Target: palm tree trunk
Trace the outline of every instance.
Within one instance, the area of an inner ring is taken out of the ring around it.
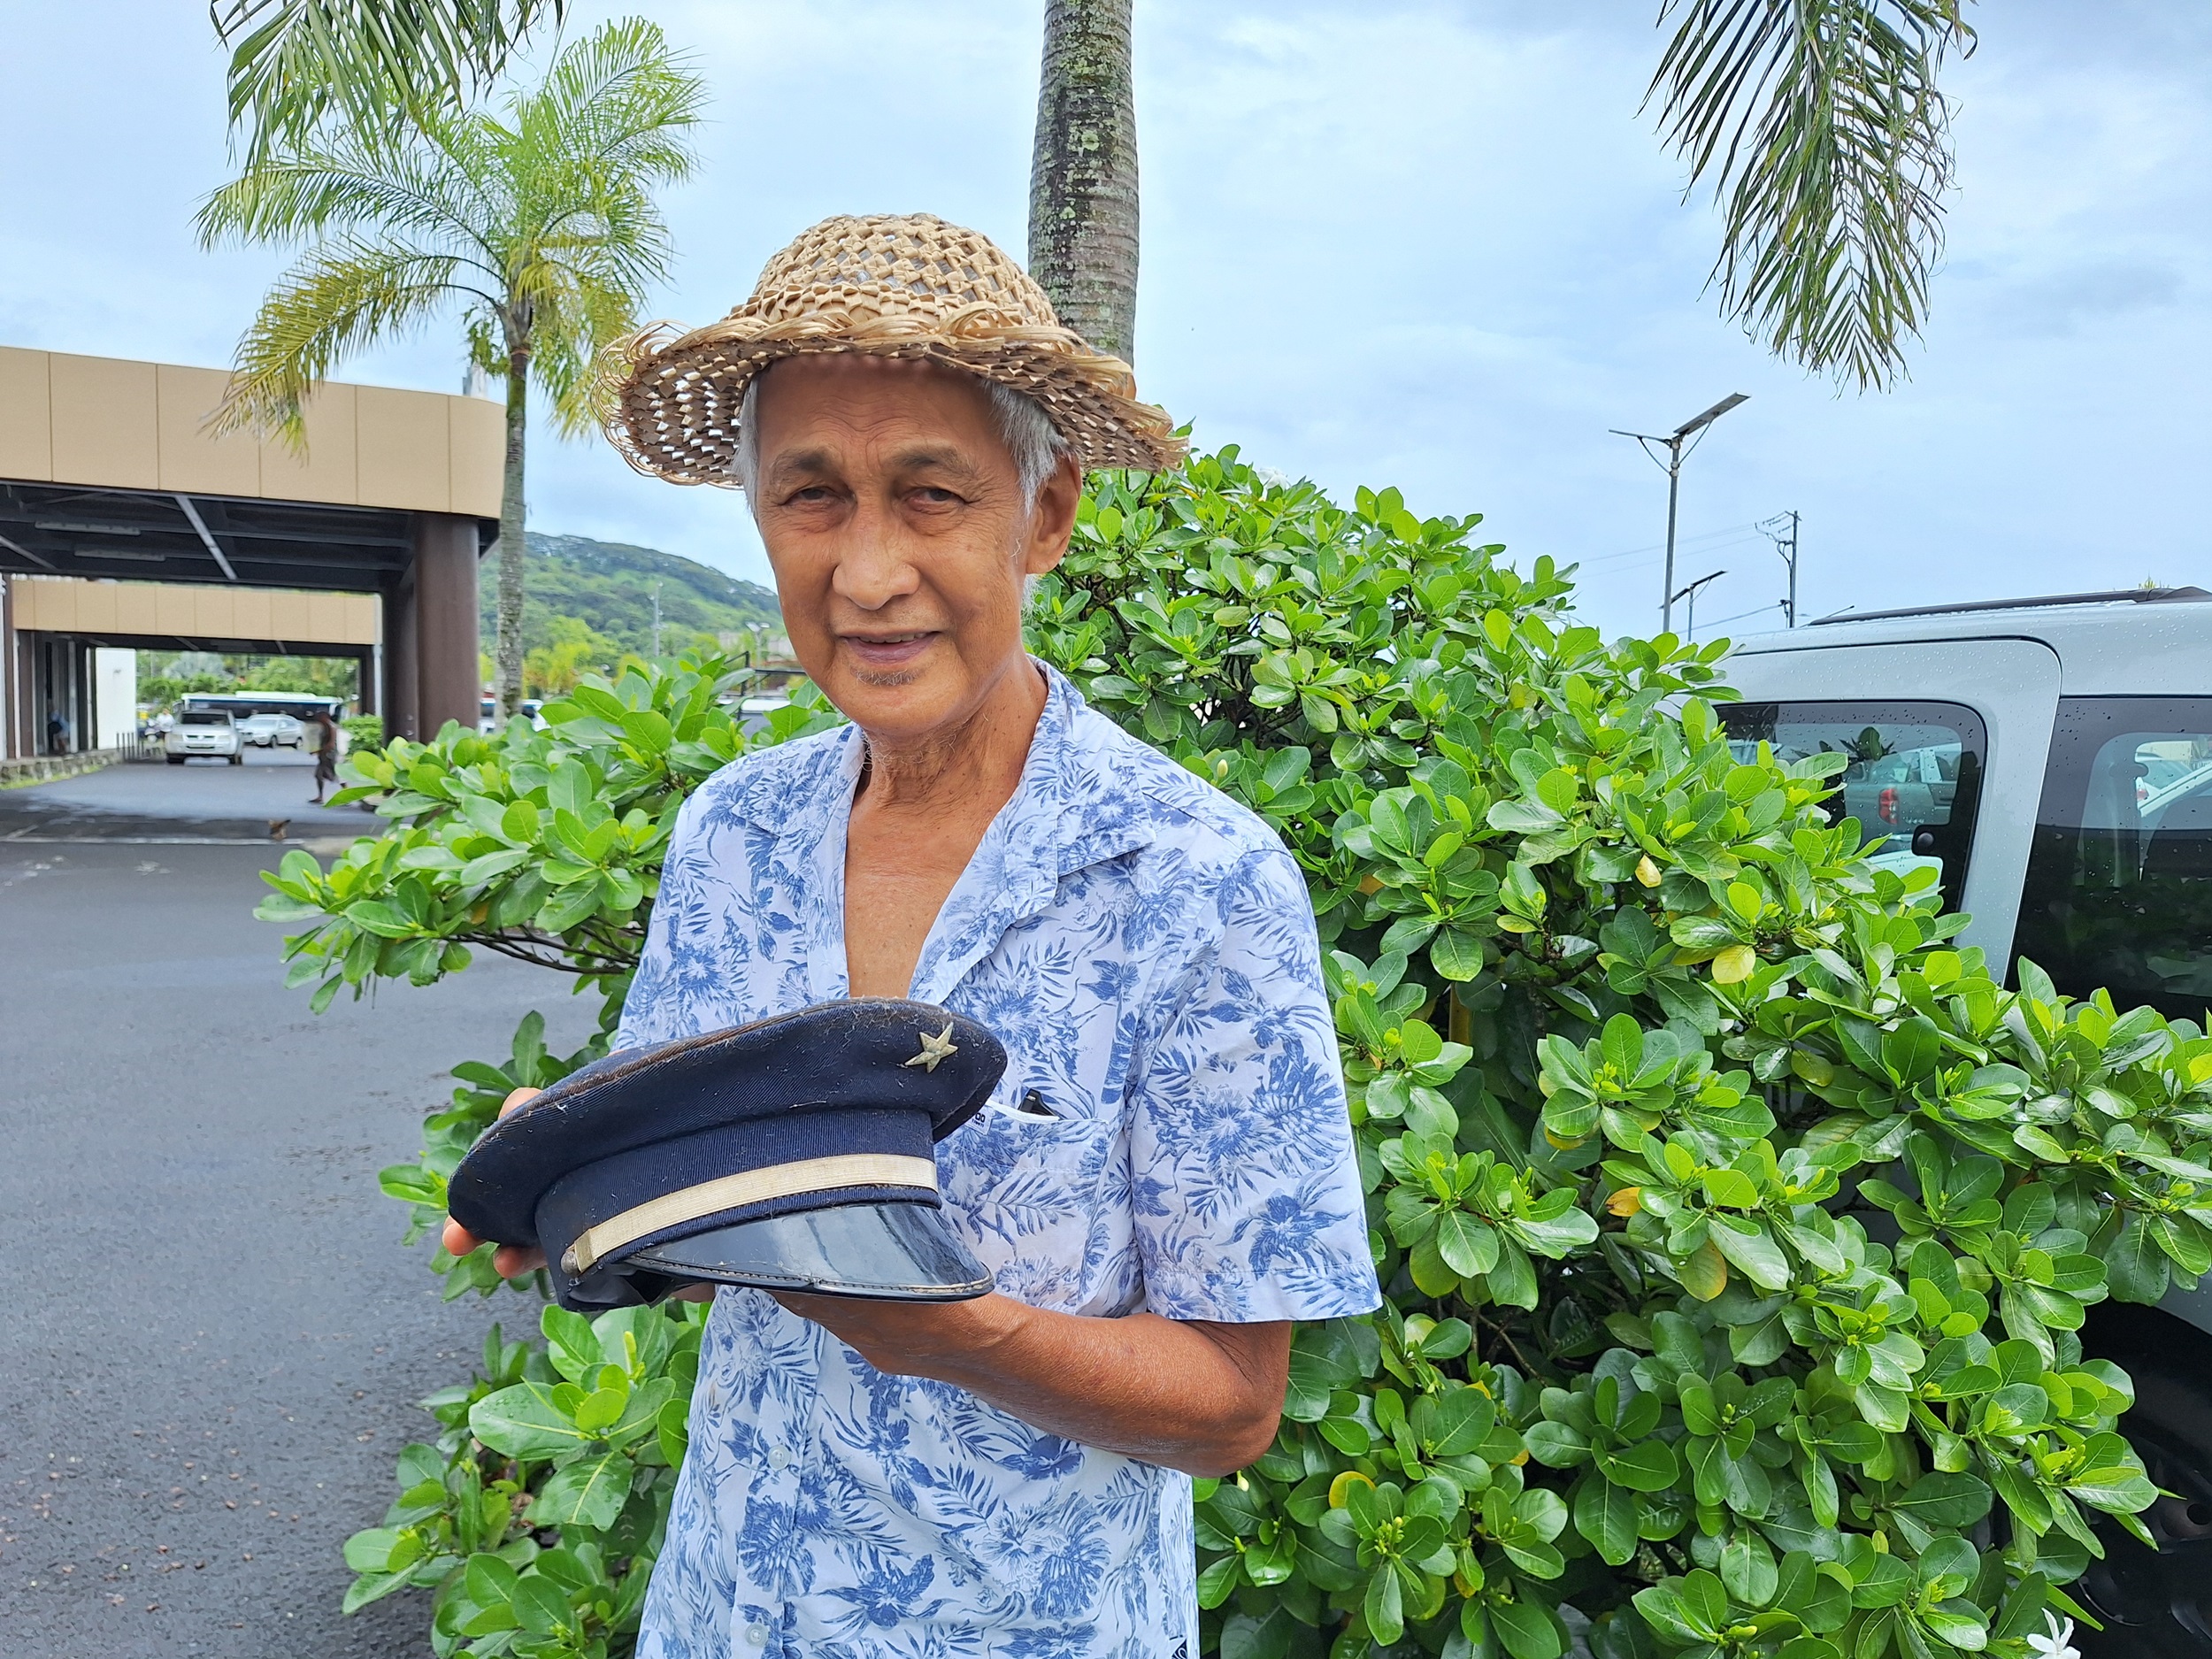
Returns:
[[[1133,361],[1139,257],[1139,179],[1131,52],[1132,0],[1047,0],[1040,99],[1033,153],[1029,233],[1029,271],[1043,288],[1063,322],[1098,349]]]
[[[499,718],[503,724],[518,711],[522,695],[526,535],[525,469],[529,349],[526,347],[511,349],[506,385],[506,440],[497,576],[495,671]]]

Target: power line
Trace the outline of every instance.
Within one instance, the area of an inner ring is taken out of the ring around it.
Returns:
[[[1758,615],[1784,605],[1786,602],[1778,601],[1719,619],[1708,626],[1713,627],[1723,626],[1731,622]]]
[[[1717,537],[1729,536],[1747,543],[1755,540],[1759,526],[1755,523],[1746,523],[1678,538],[1678,549],[1688,549],[1694,547],[1705,547]],[[1665,542],[1655,543],[1583,558],[1574,562],[1585,566],[1663,551]],[[1725,545],[1735,545],[1737,541],[1732,541]]]

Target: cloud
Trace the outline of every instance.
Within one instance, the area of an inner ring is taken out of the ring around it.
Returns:
[[[1252,458],[1340,490],[1395,483],[1422,512],[1480,513],[1516,557],[1582,560],[1589,611],[1609,629],[1655,621],[1665,479],[1611,427],[1665,430],[1733,389],[1752,400],[1717,425],[1683,474],[1683,575],[1729,571],[1700,601],[1701,620],[1772,603],[1782,570],[1755,522],[1801,509],[1809,612],[2136,581],[2151,554],[2166,580],[2212,580],[2193,480],[2212,404],[2212,336],[2200,276],[2212,259],[2212,12],[2148,0],[2016,0],[1980,9],[1981,48],[1952,73],[1961,183],[1927,335],[1899,390],[1861,397],[1779,365],[1720,316],[1705,283],[1717,244],[1715,216],[1637,108],[1661,45],[1652,8],[1566,0],[1545,6],[1142,0],[1136,15],[1145,227],[1138,367],[1145,393]],[[661,1],[650,12],[697,54],[715,91],[702,176],[667,201],[681,265],[655,312],[697,323],[737,303],[770,252],[827,213],[921,206],[1023,250],[1042,0]],[[12,212],[10,257],[0,268],[0,341],[200,362],[222,361],[279,258],[265,250],[201,255],[185,230],[192,200],[225,176],[219,63],[198,7],[122,0],[103,8],[11,7],[12,79],[0,132]],[[563,445],[541,434],[532,454],[534,525],[664,546],[758,580],[766,571],[741,497],[640,480],[601,445]],[[454,389],[458,342],[443,328],[361,357],[349,377]],[[636,8],[595,0],[571,27]]]

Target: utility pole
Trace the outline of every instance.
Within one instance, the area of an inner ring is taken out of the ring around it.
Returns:
[[[1611,428],[1612,434],[1634,438],[1647,455],[1669,474],[1669,488],[1665,557],[1663,586],[1663,631],[1671,633],[1671,610],[1675,597],[1674,579],[1678,483],[1682,464],[1697,444],[1684,444],[1723,415],[1747,400],[1747,395],[1732,394],[1664,436],[1643,434]],[[1654,445],[1665,449],[1667,457],[1662,461]]]
[[[1687,600],[1687,617],[1686,627],[1686,640],[1694,642],[1694,603],[1698,590],[1727,572],[1724,569],[1716,571],[1690,583],[1669,596],[1670,611],[1673,600]]]
[[[1788,626],[1793,629],[1797,626],[1798,606],[1798,558],[1800,513],[1794,510],[1762,522],[1757,527],[1775,541],[1777,552],[1784,560],[1787,570],[1788,593],[1783,603]]]
[[[653,605],[652,658],[657,662],[662,653],[662,618],[660,598],[660,582],[656,580],[651,590]]]

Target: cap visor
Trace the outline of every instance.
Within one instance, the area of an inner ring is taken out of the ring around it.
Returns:
[[[946,1302],[975,1298],[993,1289],[992,1276],[956,1238],[938,1208],[920,1202],[850,1204],[757,1219],[636,1251],[626,1263],[685,1279],[800,1293],[895,1301]]]

